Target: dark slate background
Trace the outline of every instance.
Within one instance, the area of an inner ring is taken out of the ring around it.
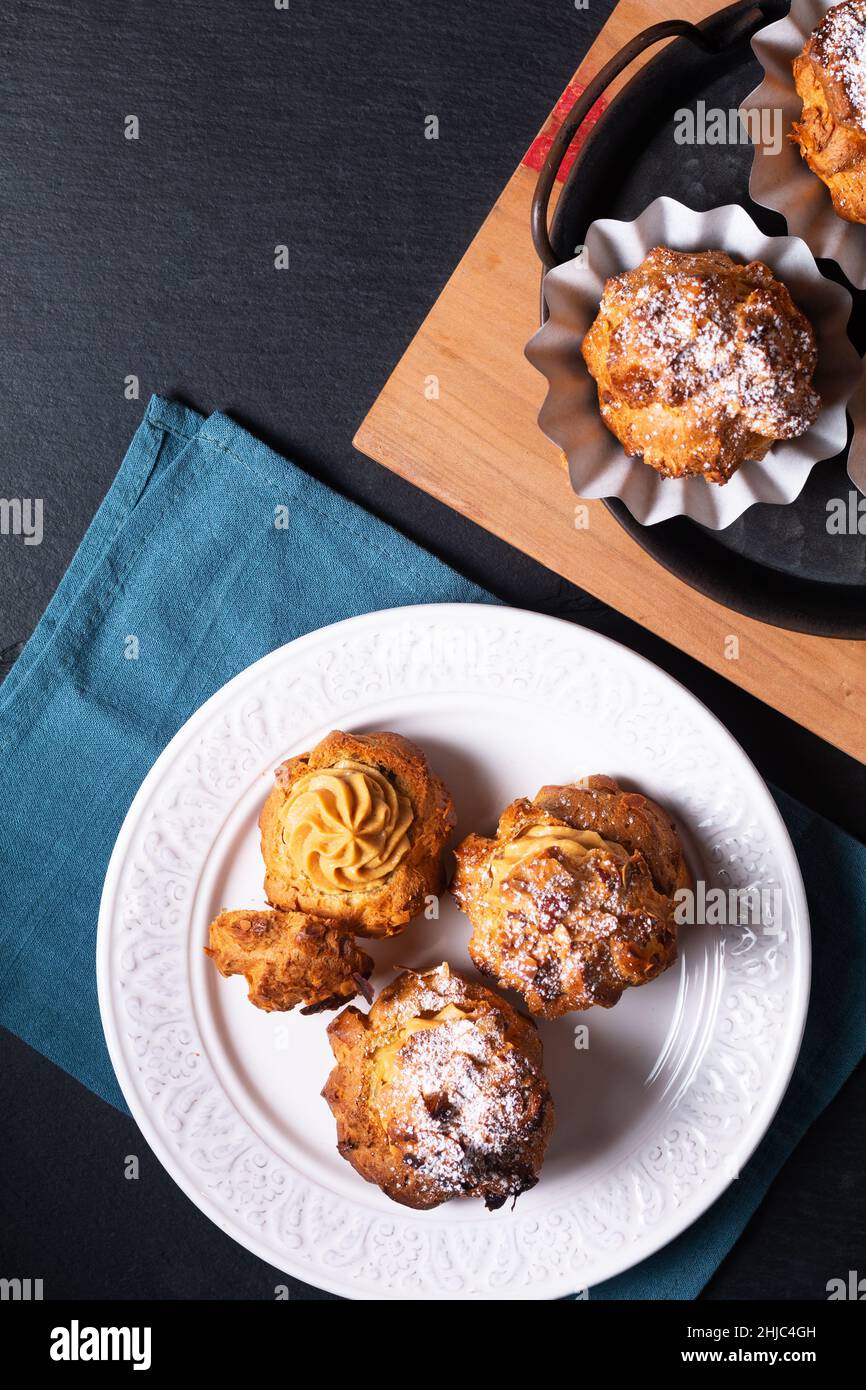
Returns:
[[[687,684],[729,725],[765,776],[863,838],[866,834],[866,771],[858,764],[358,454],[350,444],[355,429],[611,8],[609,0],[576,11],[572,1],[422,0],[290,0],[288,13],[256,0],[9,0],[0,34],[0,200],[3,234],[0,256],[0,496],[44,497],[45,539],[39,548],[0,536],[0,660],[7,669],[35,625],[109,484],[152,390],[205,410],[223,408],[276,447],[510,602],[587,623],[650,657]],[[184,1198],[148,1152],[134,1125],[16,1039],[0,1033],[0,1276],[43,1277],[47,1298],[268,1298],[285,1278],[224,1237]],[[786,1165],[759,1213],[706,1292],[710,1298],[824,1298],[827,1279],[866,1267],[866,1201],[861,1173],[866,1136],[866,1069],[861,1067]],[[278,242],[290,247],[291,270],[275,274],[272,252]],[[141,1181],[123,1180],[123,1157],[141,1156]],[[127,374],[140,377],[141,401],[123,399]],[[440,117],[439,142],[424,140],[424,116]],[[140,118],[140,140],[123,139],[128,114]],[[299,1297],[330,1297],[294,1284]]]

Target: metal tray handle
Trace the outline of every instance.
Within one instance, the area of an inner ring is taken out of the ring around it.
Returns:
[[[616,77],[649,47],[671,38],[684,38],[708,54],[717,54],[745,42],[775,17],[783,5],[744,0],[697,25],[681,20],[664,21],[647,28],[628,42],[594,77],[572,107],[555,137],[538,177],[531,208],[531,228],[535,249],[546,269],[553,269],[559,262],[550,240],[548,228],[548,210],[551,195],[559,168],[574,138],[590,111]]]

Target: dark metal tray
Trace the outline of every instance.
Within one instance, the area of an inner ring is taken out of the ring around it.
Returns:
[[[564,184],[547,239],[546,219],[548,195],[580,110],[596,99],[589,88],[565,124],[541,173],[533,207],[533,236],[547,267],[570,258],[592,221],[599,217],[634,218],[662,192],[700,211],[731,202],[743,204],[766,234],[785,234],[783,218],[750,202],[748,190],[752,145],[680,146],[674,142],[674,113],[703,99],[709,108],[733,109],[758,84],[762,72],[750,49],[751,33],[785,13],[786,4],[736,4],[696,28],[673,21],[645,33],[685,33],[648,62],[615,98],[594,127]],[[695,589],[733,609],[768,623],[821,635],[866,639],[866,534],[829,534],[827,501],[847,497],[854,489],[845,468],[846,453],[815,468],[801,496],[788,506],[756,504],[726,530],[712,531],[682,517],[645,528],[616,499],[605,502],[616,519],[652,557]],[[861,354],[866,346],[866,293],[855,292],[850,334]],[[617,62],[621,68],[648,45],[640,35],[591,85],[595,90]],[[821,269],[843,284],[847,283],[834,263],[824,262]]]

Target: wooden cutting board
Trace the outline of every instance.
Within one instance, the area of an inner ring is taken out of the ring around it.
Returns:
[[[357,448],[861,761],[866,762],[866,643],[793,633],[742,616],[693,591],[647,556],[598,501],[588,501],[588,527],[575,526],[577,502],[556,450],[539,431],[536,421],[545,382],[524,359],[523,348],[538,325],[539,267],[529,233],[529,210],[537,174],[551,137],[575,94],[626,41],[660,17],[648,0],[621,0],[531,149],[520,164],[360,428],[354,441]],[[718,0],[677,0],[677,16],[697,21],[719,8]]]

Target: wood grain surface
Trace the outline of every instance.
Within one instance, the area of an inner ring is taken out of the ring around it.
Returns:
[[[544,394],[544,381],[525,360],[522,350],[538,324],[539,267],[529,233],[529,208],[537,176],[530,159],[518,167],[358,431],[355,447],[693,656],[859,760],[866,762],[866,647],[864,643],[793,633],[742,616],[695,592],[653,561],[619,526],[600,501],[577,502],[555,447],[542,435],[535,420]],[[585,84],[627,39],[660,17],[645,0],[621,0],[573,80]],[[679,15],[697,20],[717,9],[717,0],[680,0]]]

